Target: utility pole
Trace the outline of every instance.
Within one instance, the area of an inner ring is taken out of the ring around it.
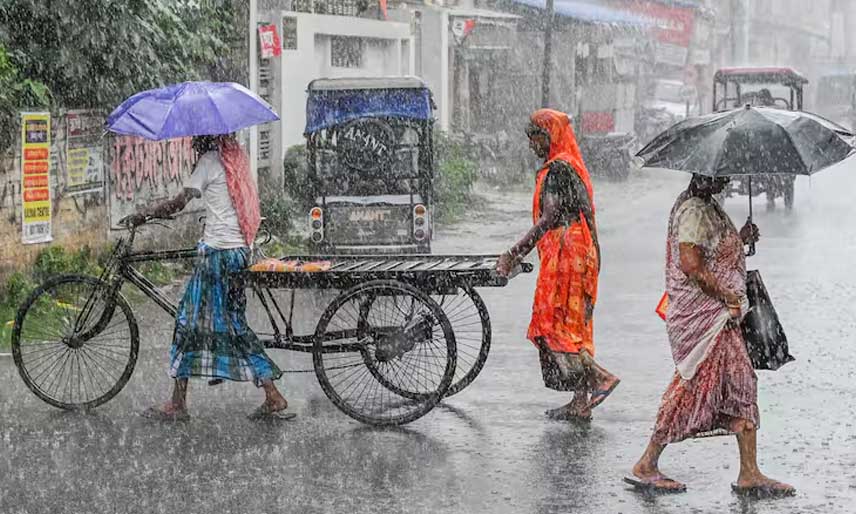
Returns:
[[[729,8],[730,18],[729,20],[730,24],[729,28],[730,40],[730,61],[729,65],[735,65],[737,62],[737,20],[738,0],[731,0]]]
[[[249,89],[256,94],[258,93],[258,53],[257,46],[258,38],[257,34],[258,28],[258,21],[257,0],[249,0],[249,46]],[[258,127],[254,125],[249,130],[249,154],[251,175],[256,183],[258,183]]]
[[[552,36],[554,17],[554,0],[546,0],[545,13],[544,50],[544,58],[542,74],[542,99],[541,106],[544,108],[549,107],[550,95],[551,60],[552,48]]]

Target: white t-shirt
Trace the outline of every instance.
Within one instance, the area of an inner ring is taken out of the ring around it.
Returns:
[[[226,173],[217,151],[209,151],[200,157],[190,176],[190,181],[186,188],[193,189],[201,192],[206,211],[205,227],[202,241],[207,245],[217,249],[233,249],[247,246],[239,224],[238,218],[230,197],[226,180]]]

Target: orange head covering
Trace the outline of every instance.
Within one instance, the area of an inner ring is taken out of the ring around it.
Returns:
[[[550,109],[541,109],[534,112],[530,118],[532,124],[542,129],[549,135],[550,143],[550,148],[545,167],[554,161],[559,160],[564,161],[571,165],[581,178],[587,189],[594,209],[593,200],[593,189],[588,171],[583,160],[569,117],[566,113]]]

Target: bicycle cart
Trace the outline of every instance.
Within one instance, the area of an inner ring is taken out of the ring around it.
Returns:
[[[497,256],[405,255],[315,256],[288,256],[260,263],[232,277],[257,298],[269,322],[270,332],[256,331],[266,348],[311,352],[314,371],[325,394],[344,413],[364,423],[375,425],[401,425],[427,414],[444,396],[461,391],[480,373],[490,346],[490,324],[487,310],[475,287],[503,287],[509,280],[495,274]],[[128,237],[119,240],[100,277],[77,275],[58,275],[38,287],[18,309],[12,339],[12,353],[22,379],[38,397],[49,404],[64,409],[92,409],[108,401],[119,393],[132,375],[139,350],[139,330],[133,310],[121,291],[124,283],[131,283],[173,317],[177,307],[133,266],[145,262],[195,258],[196,249],[153,252],[133,252],[136,229],[131,229]],[[337,292],[310,335],[296,335],[293,326],[295,290],[331,290]],[[291,294],[291,302],[283,303],[279,289]],[[532,266],[524,264],[520,271],[529,272]]]

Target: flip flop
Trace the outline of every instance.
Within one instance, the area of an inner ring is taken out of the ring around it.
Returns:
[[[731,486],[733,492],[738,495],[759,499],[768,498],[777,498],[795,496],[796,492],[795,488],[785,489],[774,487],[772,484],[766,485],[743,487],[733,483]]]
[[[264,404],[255,409],[252,413],[248,415],[248,419],[256,421],[263,420],[281,420],[286,421],[295,419],[298,414],[291,412],[286,412],[287,408],[274,411],[272,411]]]
[[[558,421],[566,421],[589,422],[592,420],[592,416],[582,416],[571,412],[570,410],[561,408],[554,409],[545,411],[545,415],[551,420]]]
[[[166,422],[186,422],[190,420],[189,412],[183,411],[171,414],[163,411],[160,409],[155,407],[151,407],[140,413],[142,417],[149,419]]]
[[[677,482],[662,475],[658,475],[647,479],[642,479],[635,477],[624,477],[623,481],[633,486],[636,491],[652,494],[677,494],[686,492],[686,485]],[[680,485],[676,488],[659,486],[656,483],[665,481],[671,482]]]
[[[591,393],[590,402],[588,406],[589,409],[593,409],[601,404],[616,388],[620,383],[620,379],[615,378],[614,382],[606,389],[599,389]]]

